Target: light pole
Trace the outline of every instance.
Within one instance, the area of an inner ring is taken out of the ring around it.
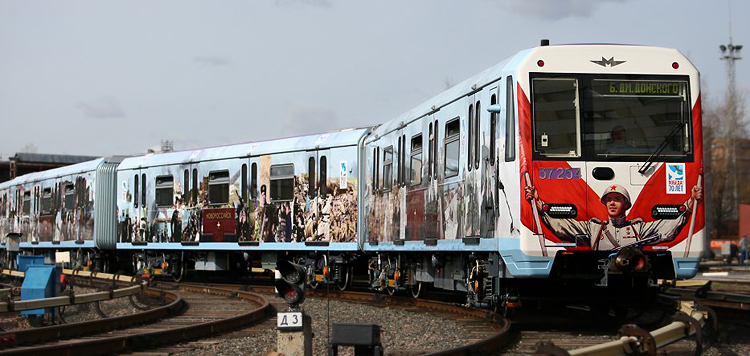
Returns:
[[[739,209],[738,183],[737,172],[740,169],[737,166],[736,143],[737,139],[736,134],[739,124],[739,120],[737,106],[737,100],[735,80],[735,61],[741,59],[740,52],[744,46],[733,44],[731,33],[731,23],[730,25],[730,36],[729,45],[719,45],[722,54],[721,59],[726,61],[727,79],[727,104],[723,135],[727,141],[728,154],[725,161],[725,168],[730,169],[731,162],[732,176],[732,184],[731,217],[738,217]]]

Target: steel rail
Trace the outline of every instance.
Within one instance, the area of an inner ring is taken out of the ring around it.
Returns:
[[[167,344],[172,344],[204,337],[214,334],[256,324],[269,316],[272,308],[266,298],[254,293],[213,288],[208,290],[204,287],[199,291],[239,298],[255,303],[258,307],[246,313],[225,319],[163,330],[135,334],[106,337],[99,339],[88,339],[78,342],[71,342],[0,351],[0,355],[86,355],[119,353],[127,350],[146,349]],[[149,288],[150,292],[158,294],[170,294],[170,292],[162,289],[154,288]],[[197,291],[188,285],[181,290]],[[65,326],[72,326],[75,324],[69,324]]]
[[[441,356],[453,356],[490,354],[499,350],[506,346],[511,339],[511,325],[510,321],[501,317],[493,312],[439,301],[393,296],[387,296],[383,294],[373,293],[333,290],[327,291],[321,289],[313,290],[307,289],[308,296],[322,298],[329,297],[343,301],[362,302],[379,305],[391,305],[416,308],[459,315],[491,322],[498,326],[498,331],[481,340],[465,345],[449,349],[434,351],[425,351],[422,355]],[[269,294],[274,293],[274,286],[252,286],[251,290]],[[196,283],[195,287],[206,287]]]
[[[15,346],[30,345],[36,343],[68,338],[124,328],[135,325],[143,324],[181,313],[186,307],[182,298],[172,293],[163,293],[157,290],[149,289],[143,292],[154,297],[164,297],[168,304],[138,313],[104,319],[100,319],[68,324],[58,325],[22,330],[0,334],[0,340],[8,340],[7,346]],[[5,354],[4,350],[0,354]]]

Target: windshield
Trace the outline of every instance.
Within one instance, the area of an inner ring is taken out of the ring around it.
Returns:
[[[583,157],[588,160],[620,160],[643,161],[655,152],[667,141],[657,161],[672,160],[685,157],[692,152],[687,78],[648,78],[632,76],[612,77],[578,76],[571,75],[548,78],[532,78],[532,86],[535,139],[535,154],[547,158],[570,157]],[[579,140],[583,141],[583,152],[579,152]],[[549,93],[556,93],[554,100]]]

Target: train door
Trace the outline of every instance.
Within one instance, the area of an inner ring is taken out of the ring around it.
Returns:
[[[395,220],[393,223],[393,240],[401,240],[405,239],[406,220],[405,216],[407,208],[406,207],[406,164],[407,140],[404,128],[397,130],[398,137],[397,142],[397,146],[394,158],[396,162],[396,186],[394,187],[395,195],[395,201],[391,208],[396,210],[392,215]]]
[[[494,112],[489,112],[485,111],[481,113],[489,115],[488,134],[484,136],[487,137],[486,152],[484,162],[482,177],[482,209],[481,228],[480,235],[483,237],[493,237],[498,211],[498,205],[497,205],[499,193],[497,183],[499,167],[497,149],[498,151],[498,113]],[[488,92],[486,105],[498,105],[499,91],[497,86],[493,86]]]
[[[331,224],[334,218],[334,209],[331,196],[335,182],[329,184],[329,170],[332,165],[330,161],[330,149],[323,149],[321,150],[316,150],[317,163],[318,195],[316,207],[317,211],[316,216],[317,230],[315,234],[325,241],[330,241],[330,230]]]
[[[146,228],[148,224],[146,215],[147,205],[145,197],[146,193],[146,188],[145,175],[140,168],[129,171],[130,175],[128,179],[131,183],[132,200],[133,208],[131,216],[132,224],[132,241],[146,241]],[[74,184],[74,188],[77,192],[78,180]],[[75,203],[71,204],[75,206]]]
[[[57,207],[55,204],[55,194],[54,183],[47,182],[47,186],[42,186],[40,201],[40,211],[38,220],[39,228],[39,237],[40,241],[52,241],[54,232],[54,224]]]
[[[423,153],[426,148],[424,136],[420,120],[416,124],[416,130],[410,130],[412,136],[406,135],[406,153],[405,176],[406,204],[405,219],[406,221],[404,238],[408,240],[417,240],[424,237],[425,207],[425,196],[426,186],[423,181],[428,181],[427,177],[423,176]]]
[[[428,124],[428,135],[426,141],[428,146],[426,171],[422,178],[428,181],[422,185],[427,187],[424,196],[424,219],[423,230],[419,232],[420,239],[435,239],[442,235],[442,224],[440,224],[438,219],[439,209],[438,201],[440,198],[438,176],[438,149],[439,141],[438,137],[441,132],[439,125],[439,121],[435,115],[429,115],[425,120]]]
[[[259,182],[260,162],[258,156],[248,157],[248,191],[246,203],[244,209],[244,213],[240,211],[240,241],[258,241],[258,236],[254,236],[255,230],[257,213],[260,203],[260,186]]]
[[[465,157],[465,168],[467,172],[463,183],[464,187],[464,194],[467,198],[463,201],[465,221],[465,227],[457,232],[456,238],[461,238],[467,236],[479,236],[479,230],[480,202],[479,183],[479,171],[481,151],[481,129],[480,120],[481,120],[480,109],[481,105],[479,93],[467,96],[468,109],[465,109],[467,114],[467,131],[468,141],[466,147],[467,154]]]
[[[235,161],[224,160],[216,162],[205,162],[207,176],[203,180],[206,196],[201,213],[202,217],[202,226],[201,241],[214,242],[237,242],[235,203],[239,202],[238,191],[233,191],[231,188],[238,177],[241,181],[241,175],[242,163]]]
[[[540,198],[544,203],[542,213],[554,219],[571,219],[586,221],[590,219],[590,206],[587,165],[581,158],[583,141],[579,81],[578,77],[558,76],[553,77],[540,76],[532,78],[532,100],[534,139],[533,145],[535,158],[533,171],[534,177],[530,177],[538,192]],[[538,234],[542,255],[548,256],[547,247],[572,248],[587,240],[589,236],[567,234],[560,229],[543,237]],[[535,216],[536,231],[542,228],[539,218]]]

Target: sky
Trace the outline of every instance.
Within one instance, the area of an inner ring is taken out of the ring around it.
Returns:
[[[539,45],[540,39],[547,38],[553,44],[576,43],[613,43],[638,44],[677,48],[701,71],[704,106],[719,100],[726,90],[726,71],[718,45],[729,43],[731,17],[733,43],[750,45],[750,21],[741,18],[750,12],[750,1],[646,0],[435,0],[396,1],[324,0],[171,0],[149,1],[73,0],[0,0],[0,161],[28,148],[43,153],[102,156],[140,154],[164,140],[173,140],[175,150],[182,150],[317,133],[337,129],[382,123],[418,105],[446,89],[524,49]],[[736,61],[736,86],[746,101],[750,94],[750,59]]]

